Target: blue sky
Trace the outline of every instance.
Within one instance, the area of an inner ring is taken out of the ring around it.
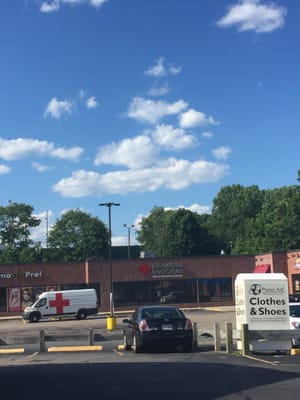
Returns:
[[[293,0],[143,0],[1,0],[0,5],[0,47],[1,51],[0,74],[0,161],[1,205],[6,206],[9,201],[26,203],[34,206],[34,214],[42,219],[41,226],[33,234],[34,240],[44,240],[46,231],[46,212],[50,228],[65,210],[79,208],[108,223],[108,209],[97,205],[104,202],[120,202],[120,207],[112,207],[112,224],[113,244],[127,244],[127,231],[124,225],[136,224],[156,206],[174,209],[183,207],[199,213],[211,211],[213,201],[222,187],[233,184],[258,185],[261,190],[297,184],[300,137],[299,132],[300,55],[299,50],[300,24],[300,2]],[[134,231],[130,236],[134,243]]]

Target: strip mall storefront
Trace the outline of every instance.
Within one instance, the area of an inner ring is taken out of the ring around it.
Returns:
[[[21,314],[23,309],[34,301],[42,291],[95,288],[97,292],[99,303],[99,311],[105,312],[109,311],[109,303],[111,283],[110,278],[112,274],[115,311],[126,309],[132,309],[141,304],[175,303],[181,306],[198,307],[234,304],[234,284],[237,273],[251,273],[255,271],[263,273],[278,272],[294,275],[296,271],[297,277],[289,276],[290,293],[294,293],[297,288],[300,296],[300,250],[299,253],[299,269],[288,268],[288,260],[293,260],[292,253],[265,254],[256,256],[252,255],[167,258],[148,258],[113,260],[111,272],[108,260],[70,263],[40,264],[0,264],[0,315]]]

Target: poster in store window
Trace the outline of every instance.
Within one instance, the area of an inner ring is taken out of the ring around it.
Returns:
[[[14,287],[8,289],[8,311],[11,312],[20,312],[21,310],[21,297],[20,288]]]
[[[32,305],[33,301],[33,291],[32,287],[23,287],[22,290],[22,312],[28,306]]]

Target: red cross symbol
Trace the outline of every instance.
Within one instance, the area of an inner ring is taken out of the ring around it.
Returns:
[[[59,314],[63,314],[63,307],[65,306],[69,306],[70,304],[70,300],[68,299],[63,299],[63,294],[61,293],[56,293],[56,297],[55,300],[50,300],[49,303],[50,307],[56,307],[56,313]]]

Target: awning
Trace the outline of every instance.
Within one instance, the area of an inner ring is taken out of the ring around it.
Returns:
[[[260,264],[256,266],[253,272],[256,273],[270,273],[271,271],[271,265],[269,264]]]

